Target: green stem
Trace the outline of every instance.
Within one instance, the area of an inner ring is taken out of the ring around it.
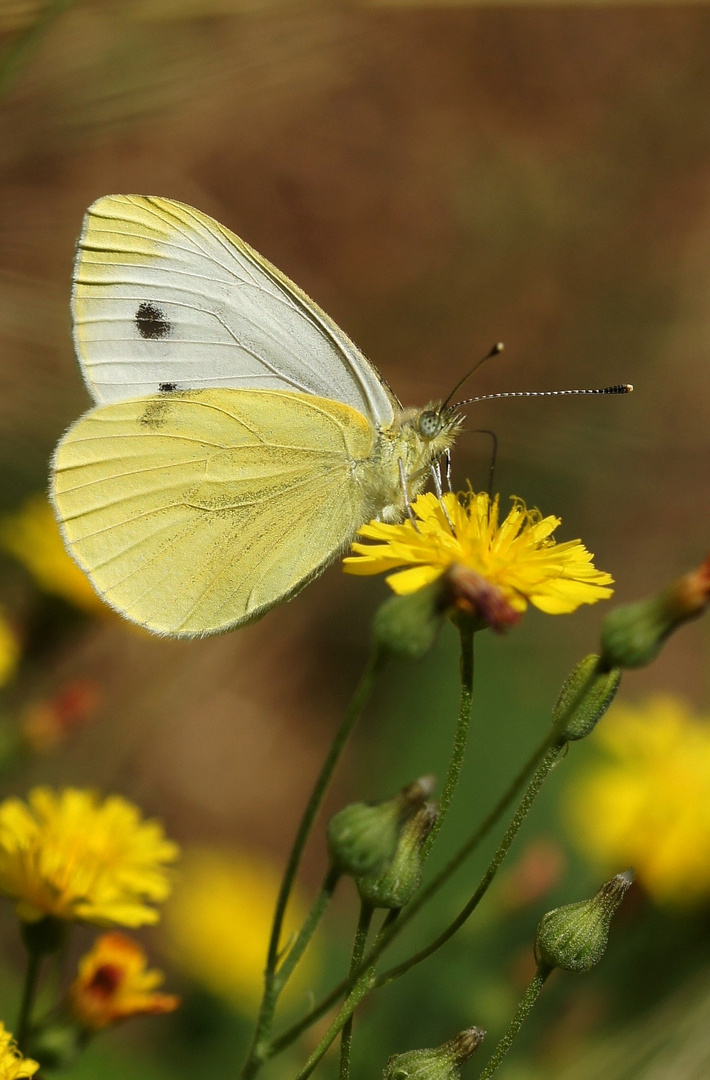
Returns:
[[[313,1071],[358,1005],[371,990],[386,985],[429,957],[448,941],[467,920],[485,895],[546,778],[558,759],[562,747],[558,744],[548,750],[535,773],[495,854],[471,898],[453,922],[428,946],[418,952],[408,960],[375,978],[374,970],[379,954],[401,930],[407,921],[408,911],[380,938],[371,951],[363,960],[362,971],[338,1013],[296,1080],[305,1080]]]
[[[18,34],[8,47],[0,60],[0,95],[2,95],[26,59],[41,41],[56,19],[71,6],[74,0],[47,0],[46,6],[37,21]]]
[[[243,1080],[249,1080],[258,1070],[266,1056],[278,993],[274,993],[279,946],[285,913],[306,844],[338,761],[356,722],[370,697],[375,680],[383,661],[382,654],[374,648],[321,768],[299,825],[282,881],[274,913],[266,965],[264,990],[253,1037],[241,1075]]]
[[[461,618],[458,623],[461,650],[460,663],[461,687],[457,725],[452,752],[439,803],[438,816],[423,846],[421,854],[422,862],[427,858],[451,804],[459,779],[464,758],[472,711],[474,671],[474,631],[471,620],[467,618]]]
[[[535,976],[526,991],[515,1013],[507,1030],[497,1045],[492,1056],[479,1076],[479,1080],[488,1080],[496,1071],[509,1050],[522,1025],[535,1003],[547,979],[553,969],[545,964],[539,964]]]
[[[489,865],[470,899],[453,922],[429,945],[415,954],[406,961],[384,973],[378,978],[376,985],[381,986],[399,977],[434,953],[451,938],[468,919],[479,904],[495,877],[544,782],[558,760],[561,750],[559,746],[555,745],[547,751],[531,780],[521,801]],[[405,921],[403,917],[397,927],[398,932]]]
[[[340,983],[307,1014],[284,1032],[272,1042],[267,1055],[269,1058],[275,1056],[294,1042],[319,1019],[323,1016],[347,993],[350,979],[347,978]],[[400,916],[400,910],[391,910],[384,921],[373,946],[373,951],[377,948],[379,941],[388,931],[392,923]]]
[[[374,908],[366,902],[362,902],[351,957],[349,981],[353,979],[363,960],[370,926],[374,912]],[[339,1071],[339,1080],[349,1080],[350,1072],[350,1060],[352,1039],[353,1019],[351,1014],[342,1029]]]
[[[363,973],[365,966],[376,961],[393,939],[419,911],[429,899],[443,887],[454,873],[486,837],[505,812],[525,783],[529,776],[556,742],[554,735],[547,735],[542,742],[530,756],[506,791],[478,828],[427,886],[419,892],[404,912],[400,913],[396,929],[391,931],[392,920],[386,920],[358,976]],[[298,1037],[331,1009],[347,992],[349,981],[343,980],[307,1014],[273,1042],[269,1056],[275,1055],[295,1041]]]
[[[331,898],[341,875],[338,870],[331,868],[327,873],[320,891],[303,925],[280,967],[276,971],[272,986],[274,997],[274,1006],[280,994],[304,953]]]
[[[39,982],[39,977],[44,953],[34,950],[28,950],[27,957],[27,966],[16,1030],[16,1041],[21,1051],[26,1052],[27,1048],[27,1041],[31,1028],[31,1017]]]

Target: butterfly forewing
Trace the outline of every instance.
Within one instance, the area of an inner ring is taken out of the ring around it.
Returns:
[[[377,435],[373,425],[358,412],[334,401],[285,392],[215,390],[169,393],[100,406],[85,415],[66,434],[55,452],[53,499],[69,549],[105,599],[129,618],[155,631],[183,637],[209,633],[248,621],[299,589],[337,555],[369,514],[357,476],[358,464],[370,460]]]
[[[381,429],[391,425],[397,403],[373,367],[344,333],[299,288],[230,231],[197,210],[168,199],[140,196],[106,196],[95,202],[86,215],[75,266],[73,304],[75,342],[89,388],[98,403],[126,400],[147,394],[212,387],[280,389],[335,399],[361,412]]]

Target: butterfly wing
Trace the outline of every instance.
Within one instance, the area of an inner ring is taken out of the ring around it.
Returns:
[[[335,401],[285,392],[212,389],[157,395],[103,405],[87,413],[66,434],[56,450],[52,496],[68,548],[105,600],[133,621],[159,633],[187,637],[215,632],[247,622],[298,590],[338,554],[370,514],[356,473],[372,455],[378,433],[361,413]]]
[[[396,401],[372,365],[342,331],[298,287],[229,230],[192,207],[162,197],[103,196],[88,209],[79,241],[74,275],[73,306],[75,343],[88,387],[98,404],[167,391],[213,387],[283,389],[331,398],[357,409],[383,429],[392,423]]]

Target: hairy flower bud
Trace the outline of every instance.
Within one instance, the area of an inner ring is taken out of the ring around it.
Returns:
[[[621,670],[615,667],[610,670],[599,669],[599,656],[592,654],[583,659],[566,678],[551,717],[561,740],[570,741],[579,740],[589,735],[606,712],[614,699],[621,680]]]
[[[383,652],[407,660],[415,660],[421,658],[433,644],[450,602],[448,591],[439,579],[409,594],[393,597],[382,604],[374,616],[373,633],[376,645]]]
[[[461,1065],[474,1053],[485,1037],[485,1031],[476,1027],[472,1027],[461,1032],[451,1040],[438,1048],[415,1050],[393,1056],[389,1059],[383,1074],[383,1080],[459,1080]]]
[[[601,639],[602,662],[608,669],[615,666],[633,668],[647,665],[658,655],[667,637],[683,623],[700,615],[710,602],[710,555],[704,562],[695,570],[677,580],[661,594],[648,600],[622,606],[610,612],[603,623]]]
[[[598,963],[606,949],[611,920],[633,880],[633,872],[629,870],[618,875],[603,885],[592,899],[559,907],[549,912],[542,919],[537,930],[535,946],[539,961],[551,968],[559,968],[569,971],[586,972]]]
[[[359,877],[356,882],[361,899],[372,906],[379,908],[400,909],[409,902],[421,883],[422,873],[421,849],[438,815],[436,803],[427,802],[402,827],[394,855],[389,865],[383,872]]]
[[[327,826],[327,842],[332,865],[344,873],[357,878],[368,875],[380,875],[394,858],[401,828],[422,806],[433,790],[433,777],[423,777],[404,788],[394,798],[376,804],[356,803],[348,805],[331,818]]]

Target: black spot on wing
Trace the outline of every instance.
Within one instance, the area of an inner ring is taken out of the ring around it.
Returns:
[[[165,314],[157,305],[151,302],[145,301],[139,305],[135,317],[135,323],[140,336],[146,340],[154,340],[166,337],[171,331],[172,327]]]
[[[160,392],[173,392],[177,390],[177,384],[172,382],[161,382],[158,388]]]

